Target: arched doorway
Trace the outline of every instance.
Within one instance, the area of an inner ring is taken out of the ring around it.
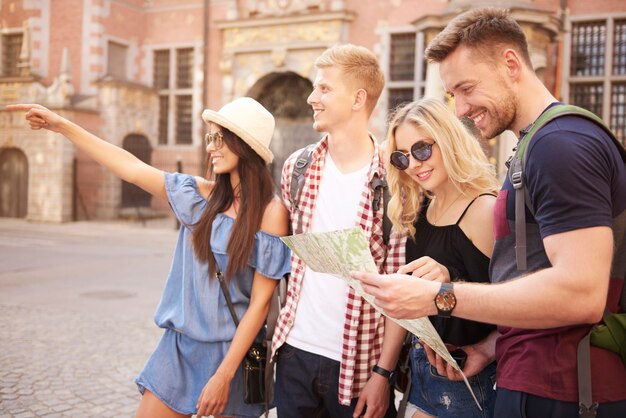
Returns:
[[[274,154],[274,161],[270,168],[275,182],[279,187],[282,167],[286,158],[296,150],[320,139],[320,134],[313,130],[312,108],[307,104],[307,98],[313,89],[311,81],[293,72],[283,72],[281,73],[270,73],[259,79],[252,88],[248,91],[247,95],[254,98],[266,107],[274,116],[276,120],[276,127],[270,148]]]
[[[142,189],[132,184],[122,180],[122,191],[121,208],[129,208],[150,207],[151,203],[151,195]],[[147,164],[151,164],[152,148],[147,138],[143,135],[131,134],[126,137],[123,142],[123,148]]]
[[[27,158],[21,150],[16,148],[0,149],[0,217],[25,218],[27,214],[28,192],[28,178],[29,174]]]

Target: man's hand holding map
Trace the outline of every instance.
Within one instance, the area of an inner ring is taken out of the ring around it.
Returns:
[[[349,229],[320,233],[309,233],[285,237],[281,238],[292,250],[299,257],[314,271],[323,273],[332,274],[345,280],[354,290],[360,296],[382,314],[386,314],[375,302],[374,297],[365,292],[360,282],[350,276],[350,271],[359,271],[377,273],[377,268],[371,255],[368,243],[363,232],[359,227]],[[394,321],[418,337],[421,341],[432,349],[462,375],[466,385],[478,403],[466,378],[456,362],[451,356],[442,340],[427,317],[412,319],[398,319],[389,317]]]

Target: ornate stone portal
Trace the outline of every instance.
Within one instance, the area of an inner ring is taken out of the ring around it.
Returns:
[[[280,183],[280,171],[285,160],[293,151],[319,139],[319,134],[312,130],[311,109],[305,101],[312,89],[314,74],[313,62],[325,49],[334,44],[346,41],[347,24],[355,17],[349,12],[320,11],[317,2],[309,1],[268,0],[257,2],[247,2],[248,9],[242,13],[247,17],[219,22],[218,26],[223,32],[223,50],[221,60],[223,103],[228,102],[237,97],[246,96],[254,97],[266,106],[278,120],[271,148],[275,155],[272,171],[275,182]]]

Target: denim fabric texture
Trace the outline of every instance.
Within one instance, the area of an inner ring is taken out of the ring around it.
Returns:
[[[135,381],[141,393],[147,389],[168,406],[179,413],[192,414],[196,412],[196,404],[201,391],[220,364],[230,345],[230,341],[219,343],[205,343],[196,341],[172,330],[165,330],[158,346]],[[243,402],[244,396],[243,370],[240,366],[231,382],[228,403],[222,415],[236,417],[258,417],[264,412],[264,404],[248,405]]]
[[[298,349],[285,343],[278,352],[274,401],[277,408],[277,415],[281,418],[352,418],[358,398],[353,398],[350,406],[339,405],[338,389],[340,362]],[[390,395],[389,407],[384,418],[394,418],[396,414],[393,392],[390,388]]]
[[[187,414],[195,413],[197,399],[203,388],[224,359],[236,331],[236,327],[217,279],[208,277],[208,264],[197,259],[191,244],[193,225],[197,223],[206,207],[207,202],[197,189],[197,184],[193,176],[175,173],[166,173],[165,177],[168,200],[177,218],[182,224],[171,267],[155,317],[156,324],[165,330],[161,341],[136,380],[140,391],[149,390],[175,411]],[[227,278],[230,295],[238,317],[242,318],[247,311],[250,301],[254,274],[258,273],[277,280],[290,271],[290,251],[279,237],[262,231],[256,231],[254,245],[247,267]],[[218,214],[213,222],[210,243],[215,258],[222,271],[226,270],[229,258],[226,250],[235,220],[224,214]],[[242,370],[240,366],[231,384],[227,408],[222,415],[237,417],[259,417],[264,409],[263,405],[248,405],[244,403]],[[263,328],[257,337],[257,341],[263,340],[264,332]]]
[[[410,353],[412,376],[412,384],[409,402],[428,414],[442,418],[494,418],[494,411],[496,392],[493,387],[495,382],[496,366],[495,362],[487,366],[481,373],[468,379],[475,395],[484,411],[479,410],[472,396],[463,381],[451,381],[446,377],[440,376],[433,372],[425,352],[421,346],[414,345]]]
[[[498,393],[495,410],[495,416],[499,417],[516,418],[578,418],[578,404],[575,402],[567,402],[550,399],[522,392],[499,388]],[[622,418],[626,417],[626,401],[600,403],[599,405],[596,418]]]

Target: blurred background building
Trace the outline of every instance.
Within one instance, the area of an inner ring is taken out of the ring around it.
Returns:
[[[312,113],[306,102],[315,73],[313,62],[324,49],[336,43],[349,42],[368,47],[377,54],[386,74],[387,85],[371,120],[370,129],[380,141],[384,138],[388,113],[398,104],[425,96],[444,98],[437,67],[424,61],[424,47],[455,15],[468,8],[489,5],[509,8],[528,36],[534,70],[558,99],[591,109],[608,123],[623,143],[626,139],[626,4],[621,0],[525,0],[505,1],[455,0],[71,0],[0,0],[0,106],[17,102],[34,102],[43,104],[161,169],[203,175],[207,163],[202,139],[206,130],[200,116],[205,107],[216,109],[234,98],[247,95],[261,101],[278,119],[272,146],[276,159],[271,169],[277,182],[283,161],[292,151],[320,138],[312,129]],[[103,170],[56,133],[28,130],[22,114],[1,109],[0,114],[0,216],[42,221],[61,222],[82,219],[109,219],[158,216],[168,212],[165,204]],[[484,141],[485,150],[500,171],[516,140],[512,134],[504,134],[497,140]]]

